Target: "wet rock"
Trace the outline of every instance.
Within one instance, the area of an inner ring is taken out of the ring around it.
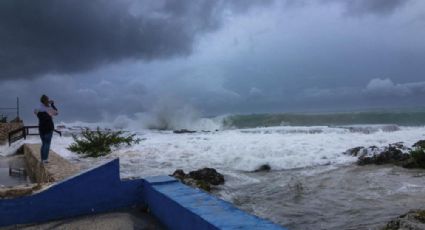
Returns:
[[[201,180],[197,180],[190,178],[185,178],[184,180],[183,178],[183,183],[184,183],[192,187],[195,187],[201,189],[205,191],[211,191],[211,186],[210,184],[206,182]]]
[[[172,176],[180,180],[181,182],[190,186],[202,189],[206,191],[210,191],[212,187],[220,184],[224,184],[224,176],[216,171],[215,169],[211,168],[203,168],[203,169],[192,171],[187,174],[182,170],[181,169],[177,169],[171,176]]]
[[[362,146],[358,146],[360,147],[356,147],[349,149],[345,152],[343,153],[345,154],[354,156],[358,156],[361,150],[362,151],[366,148]]]
[[[392,144],[388,146],[382,147],[371,146],[366,148],[364,147],[356,147],[348,150],[344,153],[354,156],[358,157],[357,165],[378,164],[376,165],[392,163],[402,166],[410,163],[410,157],[411,159],[410,153],[411,149],[405,146],[400,142]]]
[[[396,218],[388,222],[386,226],[382,229],[385,230],[424,230],[425,228],[425,210],[412,210],[407,213]]]
[[[417,142],[413,145],[414,148],[418,148],[425,149],[425,140],[421,140]]]
[[[264,164],[262,165],[253,171],[254,172],[267,172],[271,170],[271,169],[270,165],[266,164]]]
[[[182,179],[185,178],[186,174],[185,173],[182,169],[178,169],[170,176],[172,176],[178,179]]]
[[[203,168],[203,169],[192,171],[189,173],[189,177],[190,177],[196,180],[201,180],[211,184],[214,185],[224,184],[224,176],[216,171],[214,168]]]
[[[177,134],[192,133],[196,133],[196,131],[184,129],[180,129],[182,130],[174,130],[173,133]]]
[[[378,164],[376,165],[385,164],[394,164],[406,168],[425,168],[425,140],[421,140],[414,144],[412,149],[405,146],[402,142],[394,143],[384,147],[380,147],[372,146],[366,148],[364,147],[356,147],[348,150],[343,153],[350,155],[358,157],[357,165]]]

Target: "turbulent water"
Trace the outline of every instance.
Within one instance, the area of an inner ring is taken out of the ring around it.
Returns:
[[[425,111],[421,110],[416,110],[414,111],[388,111],[358,112],[336,113],[306,114],[265,114],[239,115],[229,116],[224,119],[224,125],[227,127],[245,128],[260,127],[264,127],[284,125],[302,126],[325,125],[331,126],[359,124],[392,124],[408,126],[412,126],[425,125]]]
[[[215,190],[214,194],[233,203],[242,209],[292,229],[372,229],[380,227],[390,219],[404,213],[409,209],[425,207],[425,183],[423,182],[425,171],[419,170],[408,170],[390,165],[380,166],[356,166],[356,158],[343,154],[347,149],[358,146],[382,146],[401,141],[410,146],[418,140],[425,139],[425,126],[397,126],[394,121],[389,125],[360,125],[340,124],[335,122],[332,126],[286,126],[240,129],[233,122],[233,129],[221,129],[217,131],[186,134],[176,134],[170,131],[139,130],[135,132],[143,141],[134,146],[117,150],[109,156],[97,159],[82,158],[66,149],[73,139],[66,133],[74,130],[69,125],[65,125],[65,135],[61,137],[55,136],[51,147],[63,156],[86,167],[90,167],[120,156],[122,177],[139,177],[170,174],[176,169],[192,170],[204,167],[213,167],[225,175],[226,183]],[[272,170],[268,172],[251,172],[264,164],[270,165]],[[12,152],[3,148],[3,155]],[[38,142],[37,137],[26,142]]]

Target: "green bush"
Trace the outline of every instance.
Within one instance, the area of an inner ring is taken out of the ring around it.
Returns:
[[[414,160],[414,162],[416,166],[421,168],[425,168],[425,149],[421,148],[416,148],[410,152],[411,156]]]
[[[135,134],[125,135],[125,131],[113,131],[111,130],[101,131],[99,127],[94,131],[87,129],[83,130],[80,137],[76,135],[72,135],[75,143],[72,143],[67,149],[71,151],[79,154],[83,154],[87,157],[97,157],[106,155],[112,152],[111,148],[113,147],[117,148],[124,144],[130,146],[133,144],[137,144],[140,142],[140,138],[135,138]]]

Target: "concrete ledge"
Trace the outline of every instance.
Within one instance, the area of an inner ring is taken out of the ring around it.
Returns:
[[[168,176],[151,177],[144,179],[120,180],[119,159],[113,160],[101,166],[75,174],[72,168],[63,171],[56,167],[45,167],[33,164],[38,159],[37,145],[25,145],[26,153],[29,157],[36,173],[40,174],[44,173],[49,176],[49,180],[62,180],[36,193],[21,197],[9,199],[0,199],[0,226],[4,226],[37,223],[89,214],[108,212],[136,206],[148,206],[151,213],[165,226],[169,229],[199,229],[285,229],[280,226],[268,221],[247,213],[235,207],[229,203],[199,190],[189,187]],[[52,157],[51,164],[66,165],[70,163],[61,162],[63,158]],[[59,170],[58,177],[53,176]]]
[[[45,189],[37,193],[22,197],[11,199],[0,199],[0,226],[4,226],[21,224],[38,223],[59,219],[83,215],[112,211],[143,204],[142,194],[142,179],[137,180],[121,181],[119,177],[119,160],[116,159],[112,161],[93,169],[81,173],[71,177],[61,182],[56,183]]]
[[[170,229],[263,229],[277,229],[282,230],[284,228],[271,222],[245,212],[235,207],[231,204],[218,198],[196,189],[191,188],[169,177],[156,177],[152,178],[146,178],[146,184],[143,188],[146,202],[153,214],[166,226]]]
[[[74,164],[72,164],[65,159],[60,156],[56,153],[50,149],[49,156],[49,164],[41,164],[40,153],[40,144],[24,144],[23,148],[29,176],[37,183],[46,183],[60,181],[71,176],[76,174],[80,171],[79,167]]]

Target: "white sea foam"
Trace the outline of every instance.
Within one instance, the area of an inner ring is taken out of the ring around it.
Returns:
[[[354,133],[342,128],[314,127],[275,127],[244,130],[228,130],[206,133],[200,132],[192,134],[175,134],[170,131],[162,131],[142,130],[136,133],[138,137],[145,139],[136,145],[114,151],[111,155],[98,159],[83,158],[76,154],[66,149],[73,140],[68,136],[60,137],[55,134],[52,144],[52,149],[68,159],[81,161],[91,165],[116,157],[120,157],[122,177],[170,174],[176,169],[181,168],[185,170],[191,170],[203,167],[213,167],[230,174],[239,171],[251,171],[263,164],[269,164],[273,170],[280,170],[327,165],[349,164],[355,162],[356,158],[342,154],[347,149],[358,146],[369,146],[373,145],[380,146],[402,141],[407,145],[411,145],[419,139],[425,139],[425,127],[401,127],[399,131],[389,132],[380,131],[372,134]],[[39,142],[38,137],[32,137],[25,142]],[[293,132],[293,130],[303,130],[306,132]]]
[[[156,175],[163,174],[170,174],[176,169],[192,170],[204,167],[213,167],[225,172],[250,171],[254,170],[263,164],[269,164],[273,170],[280,170],[327,165],[349,164],[355,162],[357,158],[342,154],[347,149],[358,146],[369,146],[373,145],[380,146],[402,141],[409,146],[418,140],[425,139],[425,127],[401,127],[399,131],[389,132],[379,131],[371,134],[352,132],[344,128],[332,128],[323,126],[311,127],[283,127],[226,130],[214,132],[199,132],[191,134],[175,134],[170,131],[139,130],[137,136],[144,139],[139,144],[114,151],[111,155],[98,159],[83,158],[75,153],[70,152],[67,148],[73,141],[71,137],[66,135],[62,137],[55,135],[52,144],[52,149],[68,159],[81,161],[91,165],[116,157],[120,157],[123,177]],[[10,148],[6,146],[0,146],[0,155],[11,155],[20,144],[16,143]],[[24,141],[31,143],[39,143],[39,138],[35,136]],[[65,124],[66,127],[73,127],[77,124]]]

